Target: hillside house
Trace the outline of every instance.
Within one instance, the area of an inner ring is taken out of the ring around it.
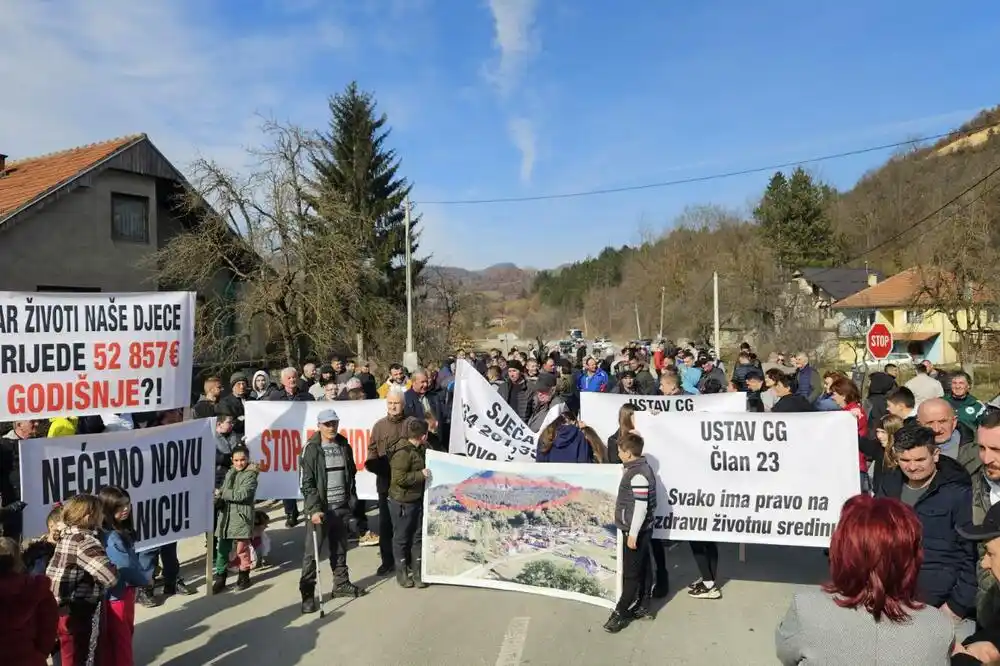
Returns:
[[[137,134],[40,156],[10,161],[0,154],[0,267],[0,291],[136,292],[160,289],[155,273],[145,262],[179,232],[199,221],[173,204],[188,185],[180,171],[166,159],[145,134]],[[199,299],[238,297],[238,285],[222,274],[210,294],[199,294]],[[246,353],[250,357],[262,355],[253,341]]]
[[[922,292],[924,282],[918,268],[910,268],[880,282],[875,281],[869,286],[834,303],[832,308],[843,314],[843,321],[849,323],[841,326],[840,359],[846,362],[855,362],[859,348],[863,356],[866,330],[875,322],[885,323],[893,333],[894,343],[892,353],[901,356],[912,351],[914,356],[927,359],[936,364],[953,364],[959,362],[961,343],[959,334],[946,314],[932,307]],[[979,325],[985,330],[994,325],[1000,330],[1000,318],[996,309],[977,292],[973,302],[981,301],[982,308],[978,315],[980,319],[978,325],[973,319],[973,327]],[[968,323],[964,312],[955,312],[960,330],[967,330]]]

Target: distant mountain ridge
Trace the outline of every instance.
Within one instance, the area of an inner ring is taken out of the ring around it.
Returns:
[[[492,265],[480,270],[473,270],[450,266],[427,266],[424,272],[432,274],[436,271],[447,278],[457,281],[462,287],[471,292],[478,292],[504,299],[517,299],[530,292],[532,283],[538,271],[532,268],[522,268],[513,263],[505,262]]]

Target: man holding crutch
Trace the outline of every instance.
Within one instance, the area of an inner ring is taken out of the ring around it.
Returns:
[[[355,482],[356,469],[352,449],[347,439],[338,432],[339,418],[335,410],[327,408],[318,414],[318,430],[308,441],[302,453],[300,464],[304,512],[307,517],[300,590],[302,597],[302,613],[314,613],[317,609],[316,591],[318,556],[324,545],[328,546],[333,578],[332,597],[356,598],[366,592],[351,583],[347,563],[350,516],[357,502]]]

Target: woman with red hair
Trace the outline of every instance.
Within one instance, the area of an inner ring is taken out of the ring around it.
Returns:
[[[820,589],[796,594],[786,615],[776,631],[776,654],[783,665],[823,664],[827,666],[873,666],[905,664],[909,666],[945,666],[949,664],[954,638],[954,625],[940,610],[917,602],[917,580],[923,557],[921,524],[911,509],[898,500],[857,495],[846,502],[830,546],[830,581]]]

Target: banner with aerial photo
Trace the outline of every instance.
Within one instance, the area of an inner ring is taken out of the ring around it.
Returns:
[[[615,501],[622,471],[618,465],[510,463],[427,451],[427,466],[431,473],[424,498],[422,558],[422,578],[429,583],[461,585],[531,593],[574,600],[612,609],[620,593],[620,535],[614,524]]]

